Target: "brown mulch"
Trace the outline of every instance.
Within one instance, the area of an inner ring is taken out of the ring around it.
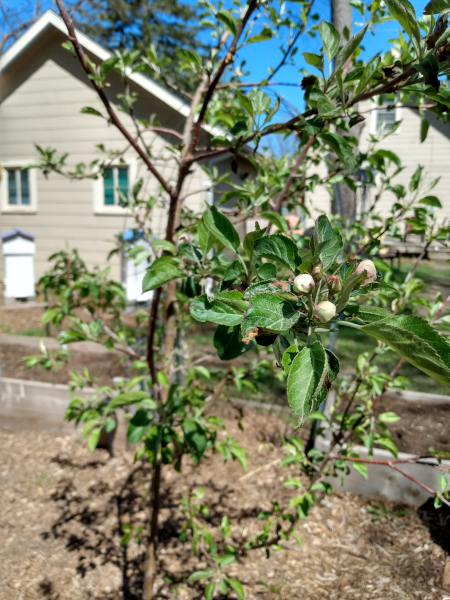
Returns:
[[[435,404],[430,402],[414,402],[398,399],[389,399],[378,404],[376,410],[378,414],[383,412],[390,411],[394,412],[402,418],[398,421],[388,425],[393,440],[399,451],[424,456],[433,455],[429,450],[430,445],[441,452],[450,452],[450,403]]]
[[[2,600],[136,600],[140,598],[144,549],[132,541],[121,549],[120,523],[145,524],[145,494],[149,479],[149,466],[141,461],[133,466],[133,452],[120,453],[112,460],[100,449],[92,455],[79,440],[26,432],[15,434],[0,430],[0,526],[3,532],[0,550],[0,596]],[[303,541],[301,549],[294,540],[283,542],[283,551],[273,550],[269,560],[262,549],[242,553],[237,564],[228,565],[223,571],[243,582],[247,599],[285,599],[318,600],[396,599],[441,600],[449,595],[440,587],[447,554],[443,547],[450,538],[450,517],[444,512],[432,513],[427,509],[403,517],[375,521],[366,508],[368,501],[348,493],[337,493],[322,500],[296,528]],[[237,428],[237,412],[228,406],[219,409],[231,434],[249,451],[249,476],[242,480],[242,470],[237,462],[224,463],[220,454],[211,455],[197,467],[188,459],[184,461],[181,476],[168,466],[163,471],[163,502],[174,507],[163,509],[160,516],[159,576],[157,585],[160,598],[201,599],[203,592],[202,584],[186,582],[187,576],[195,570],[208,567],[205,560],[192,555],[189,543],[182,544],[178,538],[184,517],[178,507],[180,495],[187,495],[189,490],[207,486],[202,502],[209,507],[207,525],[217,527],[225,514],[229,514],[232,527],[232,543],[238,545],[262,529],[263,522],[256,519],[261,510],[270,510],[273,500],[286,507],[296,492],[282,484],[285,477],[294,473],[281,468],[275,459],[283,455],[279,446],[280,434],[293,432],[272,415],[246,411],[243,420],[244,432]]]

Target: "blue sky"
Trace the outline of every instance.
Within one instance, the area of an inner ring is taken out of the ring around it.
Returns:
[[[246,67],[250,72],[249,76],[244,79],[248,81],[258,81],[268,76],[267,67],[276,64],[281,56],[278,39],[274,37],[271,41],[249,45],[240,53],[240,57],[246,59],[247,63]],[[378,52],[385,52],[389,46],[388,40],[397,36],[398,28],[396,22],[391,21],[377,27],[375,35],[367,34],[363,42],[366,55],[371,56]],[[313,39],[308,36],[304,36],[300,39],[298,53],[296,58],[298,64],[297,68],[285,67],[276,75],[276,81],[292,83],[299,83],[302,77],[299,68],[304,67],[301,51],[317,52],[321,44],[319,38]],[[300,109],[303,103],[303,93],[300,88],[283,86],[272,86],[265,89],[273,95],[278,94],[287,102]],[[319,14],[324,20],[330,20],[330,0],[316,0],[313,11]],[[427,0],[412,0],[418,16],[421,16]],[[42,8],[54,8],[53,0],[42,0]],[[362,18],[358,12],[354,10],[354,19],[356,23],[361,22]],[[6,3],[17,7],[19,0],[6,0]],[[353,33],[360,28],[355,24]],[[225,0],[225,5],[231,4],[230,0]],[[196,0],[184,0],[193,4]]]

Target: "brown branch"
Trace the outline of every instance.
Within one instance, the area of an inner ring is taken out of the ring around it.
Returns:
[[[236,34],[228,50],[206,92],[200,112],[192,133],[191,141],[187,153],[190,158],[195,148],[203,121],[210,101],[217,86],[226,68],[234,59],[239,39],[251,15],[256,8],[259,0],[251,0],[247,10],[240,22],[238,26]]]
[[[103,89],[91,78],[91,83],[105,107],[112,122],[143,160],[149,170],[156,178],[168,194],[172,195],[173,191],[171,187],[166,181],[155,167],[146,153],[123,125],[111,105]],[[79,60],[87,76],[92,75],[82,47],[79,42],[71,19],[64,5],[64,0],[56,0],[61,15],[68,31],[68,38],[72,43]]]
[[[157,323],[157,317],[162,288],[161,287],[156,290],[152,301],[149,320],[148,329],[147,352],[147,361],[152,382],[153,387],[157,385],[156,370],[154,352],[154,340]]]
[[[360,458],[337,455],[331,455],[332,459],[354,462],[358,462],[366,464],[370,464],[386,466],[398,472],[421,487],[434,497],[438,496],[443,503],[450,507],[450,502],[441,496],[437,494],[437,492],[419,480],[395,466],[395,464],[402,464],[415,463],[422,457],[418,456],[407,459],[388,460],[386,461]],[[434,465],[431,465],[434,469]]]
[[[314,135],[310,135],[308,140],[299,155],[297,160],[292,168],[284,187],[280,194],[274,207],[274,212],[278,212],[280,210],[282,203],[286,196],[294,178],[297,174],[300,167],[303,163],[306,157],[308,151],[313,144],[316,138]],[[265,234],[269,234],[271,227],[270,221]]]

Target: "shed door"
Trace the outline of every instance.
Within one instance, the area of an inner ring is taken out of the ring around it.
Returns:
[[[33,256],[27,255],[8,255],[4,257],[5,259],[5,297],[14,298],[26,298],[35,296],[34,273],[34,263]]]

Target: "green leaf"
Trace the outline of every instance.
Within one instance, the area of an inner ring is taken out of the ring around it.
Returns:
[[[103,61],[102,66],[102,73],[105,78],[118,63],[119,61],[119,57],[115,56],[113,56]]]
[[[423,11],[423,15],[430,15],[437,14],[447,9],[450,9],[450,0],[431,0],[425,7]]]
[[[244,239],[243,246],[244,250],[249,257],[253,256],[254,248],[255,244],[257,240],[264,236],[266,228],[261,229],[257,230],[247,233]]]
[[[305,347],[295,344],[288,347],[285,351],[282,358],[282,365],[286,374],[288,375],[293,362],[298,353]]]
[[[252,36],[247,39],[246,43],[248,44],[262,41],[266,41],[272,39],[273,35],[273,33],[269,28],[265,27],[260,33]]]
[[[187,418],[182,421],[181,425],[184,435],[185,439],[187,443],[195,452],[198,458],[202,455],[206,448],[207,444],[207,438],[204,429],[192,418]]]
[[[385,449],[392,453],[395,458],[398,458],[398,450],[396,446],[393,441],[389,438],[382,437],[377,439],[375,443]]]
[[[374,56],[369,62],[364,69],[363,73],[360,80],[356,90],[355,95],[356,96],[363,92],[366,88],[372,78],[378,70],[381,60],[380,56]]]
[[[168,240],[155,238],[152,243],[153,248],[161,249],[165,251],[172,253],[170,254],[175,254],[176,252],[176,248],[174,244]],[[184,244],[184,246],[194,246],[191,244]],[[190,255],[189,258],[193,258]]]
[[[213,298],[208,298],[207,295],[203,294],[192,301],[189,306],[190,314],[197,320],[201,322],[210,321],[222,325],[234,326],[240,324],[242,320],[242,312],[240,312],[228,305]]]
[[[336,258],[341,251],[343,247],[342,237],[338,230],[333,229],[328,219],[325,215],[320,215],[315,222],[314,235],[314,244],[316,248],[321,244],[325,244],[322,248],[319,256],[323,264],[323,268],[325,271],[329,269],[334,262]]]
[[[367,466],[365,463],[359,462],[353,462],[352,464],[355,470],[366,479],[368,479],[368,471]]]
[[[282,234],[274,234],[270,236],[265,236],[256,241],[254,250],[256,255],[278,263],[288,268],[294,273],[297,265],[301,263],[301,260],[298,254],[296,245],[293,240]]]
[[[255,328],[261,328],[268,332],[275,333],[280,333],[288,329],[294,325],[300,317],[300,313],[296,309],[295,304],[291,302],[270,294],[259,294],[251,298],[251,303],[242,324],[242,329],[244,337]]]
[[[340,50],[336,58],[335,63],[334,72],[338,70],[341,66],[345,64],[347,60],[354,52],[360,45],[367,29],[368,23],[364,28],[359,31],[356,35],[352,37],[348,43]]]
[[[187,581],[200,581],[200,580],[212,577],[214,574],[214,570],[210,568],[209,569],[201,570],[197,571],[193,573],[188,577]]]
[[[354,172],[356,164],[356,160],[351,146],[343,137],[336,133],[329,132],[325,132],[320,134],[321,139],[331,148],[345,164],[350,173]]]
[[[88,447],[91,452],[94,452],[98,444],[101,433],[101,427],[98,427],[91,432],[88,439]]]
[[[340,313],[346,306],[351,294],[356,286],[360,284],[365,278],[365,272],[361,273],[352,273],[345,279],[342,291],[341,291],[338,302],[336,306],[336,313]]]
[[[296,428],[301,426],[312,412],[318,408],[315,401],[322,387],[327,370],[327,359],[325,351],[321,343],[317,341],[310,347],[304,347],[299,354],[295,357],[290,370],[287,383],[287,391],[288,399],[291,409],[299,418]]]
[[[392,16],[394,17],[409,36],[411,38],[415,38],[416,41],[420,43],[421,37],[420,29],[418,24],[414,7],[408,0],[386,0],[386,3]]]
[[[235,19],[231,12],[223,9],[216,14],[216,18],[225,25],[231,34],[235,36],[237,32],[237,24]]]
[[[160,287],[167,282],[177,278],[184,278],[187,276],[185,272],[181,271],[175,263],[173,258],[169,256],[164,256],[154,260],[145,274],[143,279],[142,288],[143,293]]]
[[[245,594],[244,589],[241,583],[235,579],[234,579],[227,577],[226,580],[229,585],[236,594],[238,596],[239,600],[245,600]]]
[[[281,214],[277,212],[273,212],[269,211],[270,212],[265,212],[261,213],[261,217],[267,220],[274,225],[279,229],[285,233],[288,231],[287,223],[285,218]]]
[[[364,322],[369,323],[382,320],[392,315],[391,311],[377,306],[363,305],[347,305],[344,310],[346,314],[352,315],[360,319]]]
[[[144,436],[149,425],[153,419],[153,416],[146,411],[147,410],[139,409],[134,415],[130,421],[128,426],[127,437],[128,442],[133,443],[137,443],[141,441]]]
[[[450,344],[426,321],[419,317],[411,315],[393,317],[362,327],[362,331],[368,333],[380,341],[385,343],[412,364],[446,386],[450,388]]]
[[[439,479],[439,484],[442,491],[444,491],[446,490],[448,485],[448,481],[445,475],[444,474],[440,474]]]
[[[277,362],[280,367],[283,363],[282,361],[283,355],[285,351],[290,345],[288,340],[282,335],[278,335],[273,345],[273,349],[275,356]]]
[[[325,96],[326,97],[320,97],[317,102],[318,113],[320,117],[327,118],[333,117],[337,114],[342,110],[340,106],[336,106],[329,98]]]
[[[260,280],[272,280],[276,278],[277,270],[276,265],[275,265],[271,263],[266,263],[257,269],[258,278],[259,276]]]
[[[393,423],[398,422],[401,418],[396,413],[392,412],[384,412],[379,415],[378,418],[381,422],[386,423]]]
[[[307,52],[303,52],[302,54],[304,58],[306,63],[311,66],[313,66],[319,69],[320,71],[320,65],[322,61],[322,58],[318,55],[313,53]]]
[[[103,115],[97,110],[93,108],[89,107],[85,107],[81,108],[80,112],[84,114],[89,114],[103,118]]]
[[[154,404],[154,409],[158,408],[157,407],[156,403],[152,400],[147,392],[141,391],[133,391],[131,392],[121,393],[111,400],[110,401],[107,407],[107,411],[111,411],[115,410],[120,407],[125,406],[132,404],[137,403],[144,400],[148,400]],[[148,405],[147,408],[151,408]]]
[[[416,70],[423,75],[425,79],[425,83],[432,85],[438,91],[440,87],[440,83],[438,77],[440,66],[436,56],[432,55],[428,55],[414,65],[415,70]]]
[[[212,581],[206,586],[205,591],[205,600],[213,600],[215,588],[215,581]]]
[[[423,93],[434,100],[440,103],[450,107],[450,90],[441,83],[439,90],[439,92],[431,85],[426,86],[423,90]]]
[[[336,55],[339,49],[340,41],[340,35],[333,24],[322,20],[319,25],[319,31],[328,60],[331,62]]]
[[[203,214],[203,221],[208,230],[227,248],[237,254],[240,243],[239,235],[229,219],[218,210],[216,206],[212,206]]]
[[[249,345],[242,342],[242,334],[240,325],[233,326],[219,325],[216,330],[213,339],[213,343],[218,352],[218,355],[221,360],[231,360],[239,356],[249,350],[255,348],[253,340]]]
[[[424,204],[425,205],[440,208],[442,208],[442,205],[439,199],[435,196],[426,196],[419,201],[420,204]]]
[[[228,291],[217,294],[214,295],[213,299],[234,309],[243,313],[243,312],[247,310],[249,306],[249,302],[243,299],[243,295],[241,292],[233,290],[234,291]]]
[[[275,293],[279,292],[284,293],[291,293],[291,284],[287,281],[284,280],[280,281],[275,278],[274,279],[264,280],[258,282],[250,285],[244,293],[243,296],[244,300],[247,300],[256,295],[263,293]],[[293,300],[298,300],[292,293]],[[269,265],[272,267],[275,265]]]
[[[198,222],[197,232],[199,239],[200,246],[203,254],[205,257],[214,245],[215,237],[206,226],[204,222],[203,218]]]
[[[421,118],[420,138],[420,142],[422,143],[426,140],[428,133],[430,124],[427,118]]]

